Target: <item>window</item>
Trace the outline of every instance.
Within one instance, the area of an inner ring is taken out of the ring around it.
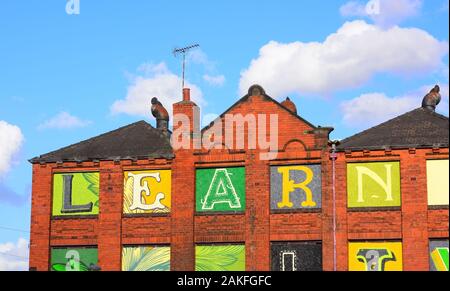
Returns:
[[[196,212],[241,212],[245,210],[245,167],[234,167],[232,168],[223,168],[201,169],[196,169]]]
[[[122,271],[170,271],[170,246],[127,246],[123,247],[122,254]]]
[[[348,208],[369,207],[382,207],[401,206],[400,177],[400,169],[399,162],[372,162],[370,163],[351,163],[347,164],[347,182]]]
[[[51,262],[50,271],[86,271],[95,270],[98,266],[98,251],[96,247],[66,247],[62,248],[56,247],[51,249]]]
[[[377,241],[375,242],[350,242],[348,252],[349,260],[348,266],[350,271],[402,271],[402,242],[383,242]]]
[[[293,165],[291,166],[272,166],[270,170],[270,181],[271,189],[270,198],[271,210],[286,210],[309,209],[320,209],[322,200],[321,169],[321,165]]]
[[[273,242],[271,245],[271,271],[322,271],[322,242]]]
[[[151,214],[158,213],[169,213],[171,208],[171,170],[147,170],[143,171],[124,171],[124,190],[123,213],[128,214],[138,214],[147,213]]]
[[[449,160],[427,160],[427,185],[428,201],[428,205],[449,205]]]
[[[53,201],[52,216],[69,216],[92,215],[97,215],[99,212],[99,172],[84,172],[82,173],[62,173],[54,174],[53,179]]]
[[[197,245],[195,248],[195,271],[245,271],[245,244],[225,244],[223,245]]]

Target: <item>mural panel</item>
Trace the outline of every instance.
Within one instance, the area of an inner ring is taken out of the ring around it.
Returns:
[[[195,254],[196,258],[195,263],[195,271],[245,271],[245,245],[200,245],[195,247]]]
[[[296,165],[294,166],[275,166],[271,167],[270,181],[271,185],[271,209],[275,210],[280,209],[300,209],[321,208],[322,197],[321,188],[321,165]]]
[[[349,262],[348,266],[350,271],[401,271],[403,263],[402,260],[402,242],[351,242],[349,245],[348,256],[349,254]]]
[[[235,167],[233,168],[198,169],[196,172],[196,212],[219,211],[245,211],[245,167]]]
[[[51,248],[51,271],[90,271],[93,266],[97,266],[98,262],[98,252],[97,248],[79,247],[80,248],[73,247],[75,248]]]
[[[99,172],[86,172],[84,173],[66,173],[54,174],[53,179],[53,200],[52,215],[57,216],[95,215],[99,213]]]
[[[430,270],[433,271],[449,271],[449,240],[430,240],[429,244],[430,258]]]
[[[122,253],[122,271],[170,271],[170,247],[166,246],[136,246],[132,247],[124,247]]]
[[[399,162],[372,162],[370,163],[351,163],[347,164],[347,181],[348,207],[377,207],[400,206],[401,202],[400,181],[400,169]]]
[[[166,213],[170,212],[171,202],[171,170],[147,170],[145,171],[128,171],[124,172],[124,194],[123,213],[129,214],[152,213]]]
[[[449,160],[427,160],[427,183],[428,201],[428,205],[449,205]]]
[[[319,242],[277,242],[271,244],[271,271],[322,271],[322,244]]]

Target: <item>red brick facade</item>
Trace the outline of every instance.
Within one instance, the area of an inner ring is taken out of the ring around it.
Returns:
[[[249,113],[275,113],[279,115],[279,153],[276,159],[268,161],[260,159],[260,149],[248,150],[198,150],[184,149],[175,151],[175,158],[171,160],[161,159],[55,163],[33,164],[32,216],[31,221],[30,267],[48,271],[50,262],[50,248],[56,246],[98,246],[99,266],[104,270],[121,270],[121,251],[123,245],[165,244],[171,246],[171,270],[195,270],[195,243],[245,243],[246,255],[246,270],[270,271],[270,243],[277,241],[322,241],[323,270],[333,270],[333,238],[332,163],[329,152],[327,131],[316,130],[277,105],[259,96],[251,96],[248,100],[235,106],[228,113],[245,115]],[[337,222],[336,241],[337,270],[348,270],[348,242],[370,240],[398,240],[403,242],[403,270],[429,270],[428,239],[433,238],[449,238],[448,208],[430,209],[427,204],[426,159],[448,159],[448,148],[430,149],[409,149],[388,151],[340,152],[336,160],[336,218]],[[351,210],[347,208],[346,163],[357,161],[400,161],[402,202],[400,208]],[[321,210],[272,212],[270,208],[270,166],[296,164],[322,164],[322,206]],[[246,208],[243,214],[196,214],[195,209],[195,172],[196,168],[219,167],[225,166],[246,166]],[[169,215],[138,215],[131,217],[122,213],[124,170],[172,169],[172,209]],[[100,214],[94,217],[52,219],[52,174],[77,171],[100,171]],[[174,114],[182,112],[192,117],[192,108],[196,107],[192,102],[184,101],[174,105]]]

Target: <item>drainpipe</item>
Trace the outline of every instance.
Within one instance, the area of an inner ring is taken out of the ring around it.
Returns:
[[[332,163],[332,199],[333,207],[332,205],[333,211],[332,215],[333,233],[333,270],[337,272],[337,255],[336,240],[337,242],[336,235],[337,226],[336,217],[336,183],[335,181],[336,179],[335,162],[337,158],[336,147],[339,143],[339,141],[331,141],[330,140],[329,145],[331,145],[330,156]]]

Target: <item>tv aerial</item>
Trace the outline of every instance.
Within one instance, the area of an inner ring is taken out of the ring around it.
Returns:
[[[194,44],[181,48],[175,48],[173,51],[174,56],[176,57],[181,54],[183,58],[182,65],[182,87],[184,90],[185,76],[185,66],[186,56],[187,52],[191,50],[200,46],[199,44]]]

